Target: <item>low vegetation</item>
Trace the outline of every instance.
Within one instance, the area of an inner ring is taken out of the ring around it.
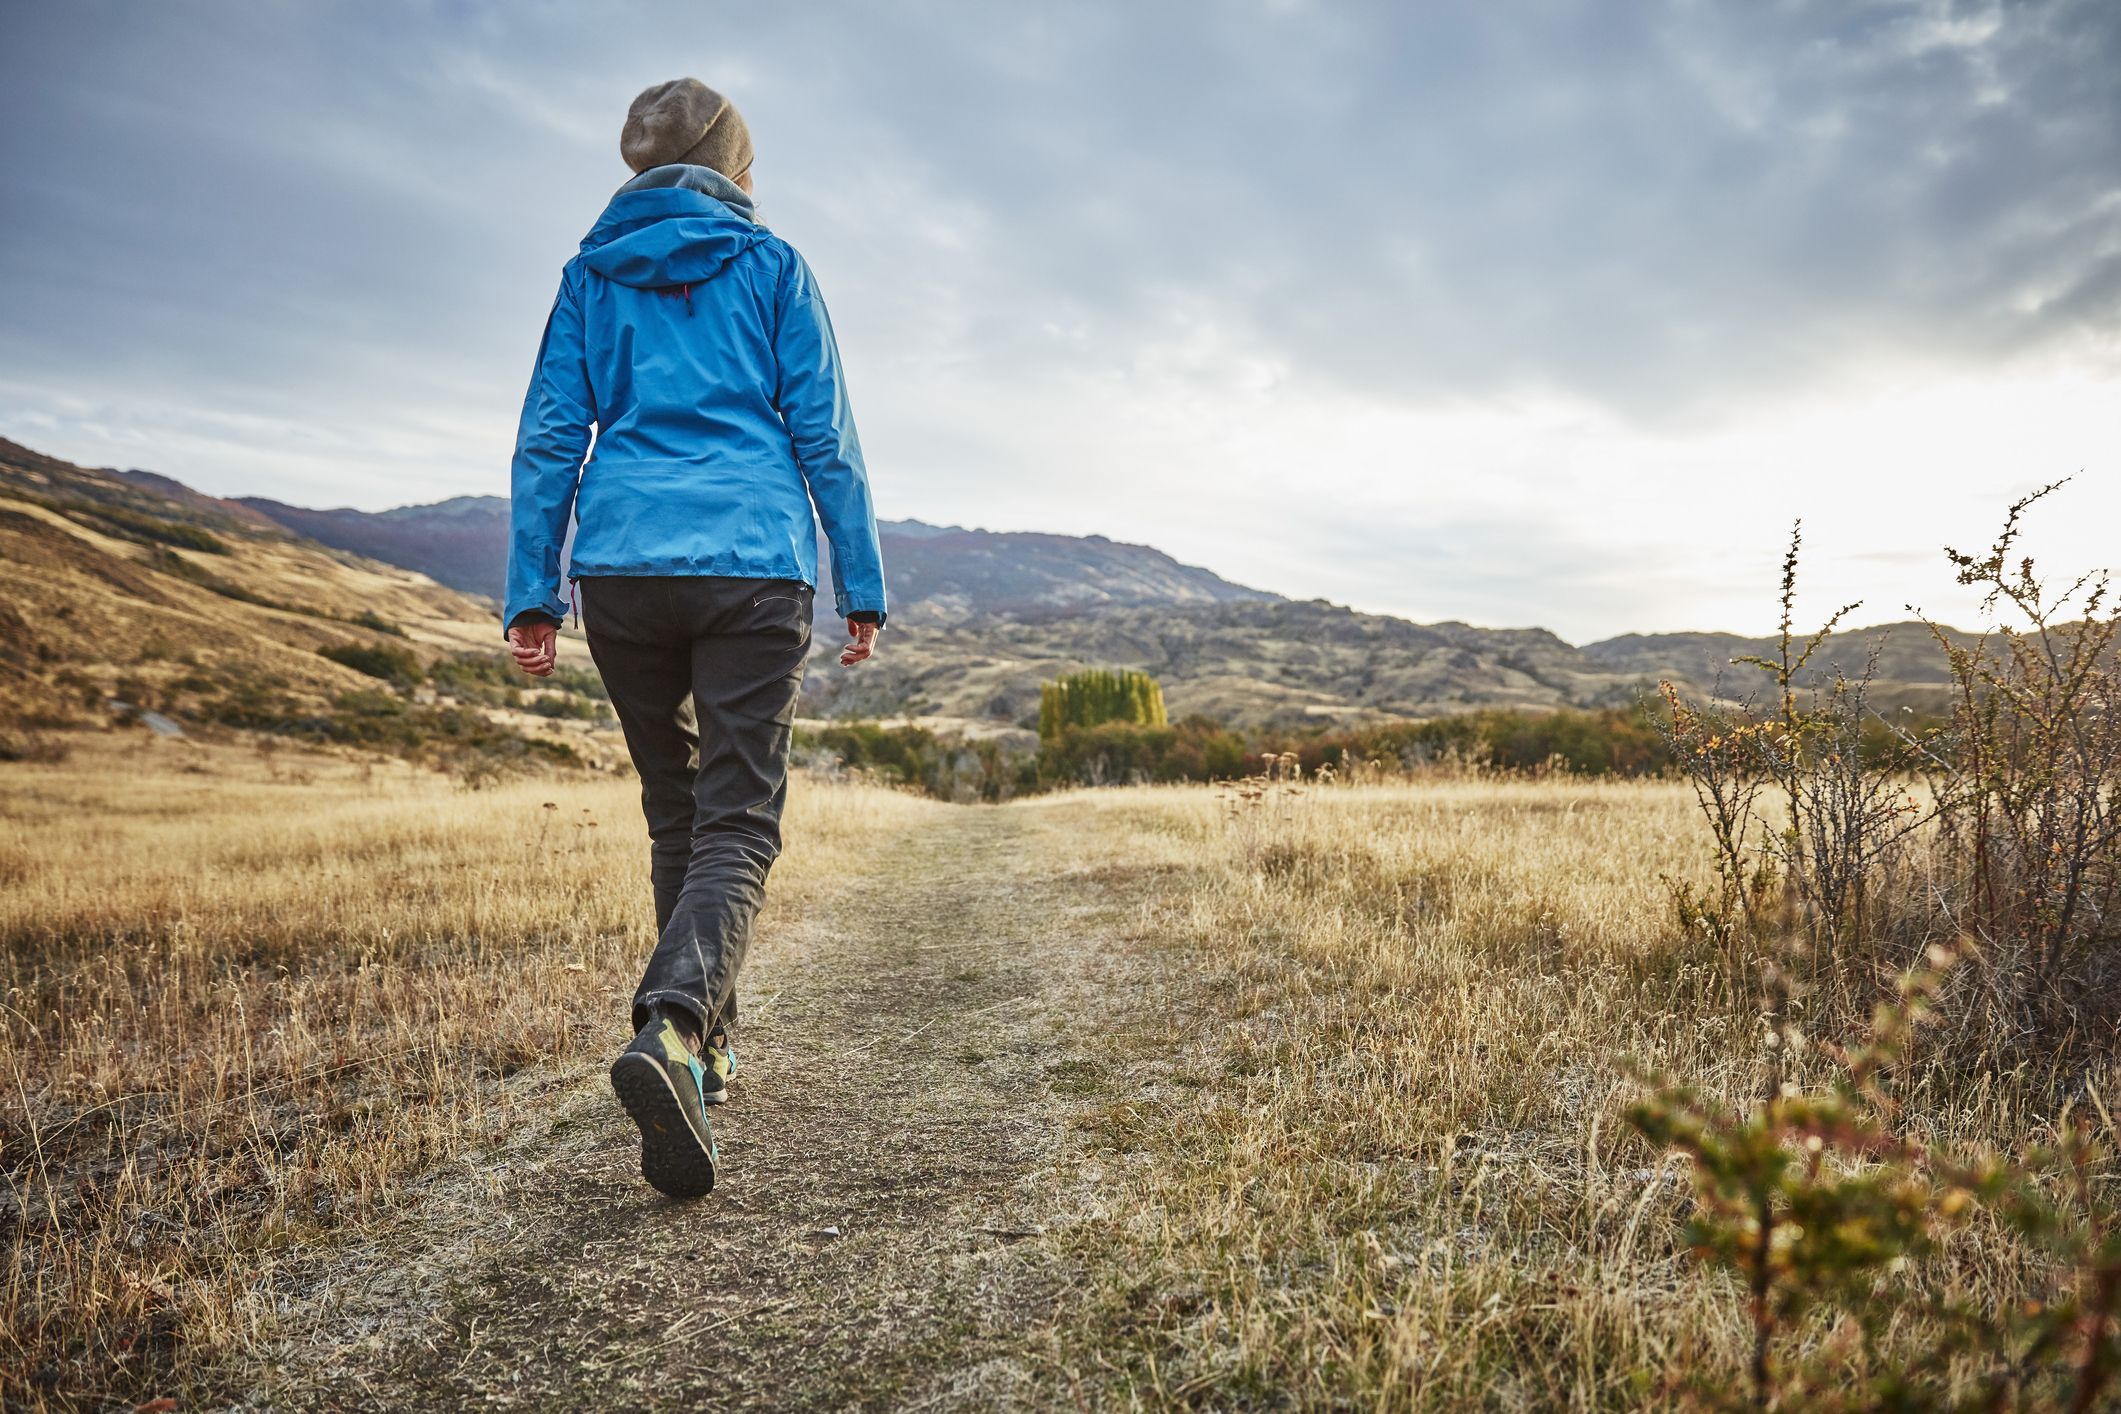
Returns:
[[[11,488],[13,497],[53,510],[73,521],[99,533],[138,544],[154,546],[173,546],[206,554],[227,555],[230,548],[222,538],[198,524],[160,514],[148,514],[129,508],[68,496],[39,496]]]
[[[942,733],[927,727],[848,722],[797,733],[797,747],[815,762],[861,772],[944,799],[992,801],[1076,786],[1228,782],[1261,772],[1267,762],[1291,758],[1309,773],[1378,779],[1414,776],[1436,769],[1505,775],[1657,776],[1673,770],[1674,757],[1649,714],[1638,709],[1536,712],[1485,710],[1424,721],[1306,732],[1239,731],[1199,715],[1156,726],[1123,720],[1061,725],[1032,747]]]
[[[224,598],[282,612],[327,619],[331,616],[309,608],[269,597],[232,582],[165,547],[171,543],[183,543],[180,537],[155,544],[145,562],[148,568],[207,590]],[[173,531],[185,528],[173,522],[168,525]],[[185,549],[199,549],[196,545],[184,544]]]
[[[796,761],[833,775],[846,771],[862,778],[913,790],[934,798],[959,803],[997,803],[1038,790],[1034,757],[993,740],[974,740],[917,726],[883,726],[874,723],[848,722],[795,730],[793,746]]]
[[[410,687],[424,676],[419,658],[406,648],[389,645],[349,642],[328,644],[319,650],[322,656],[369,676],[404,687]]]
[[[272,673],[255,672],[242,663],[208,663],[172,645],[143,644],[143,654],[172,660],[183,672],[153,679],[127,674],[108,686],[77,675],[70,679],[84,715],[99,713],[111,688],[131,707],[162,712],[197,733],[226,729],[271,736],[295,745],[334,745],[390,754],[454,772],[466,783],[482,784],[531,767],[580,765],[583,758],[574,745],[511,726],[504,713],[517,711],[549,719],[603,724],[613,720],[601,681],[592,672],[566,667],[534,686],[499,655],[457,654],[426,661],[400,643],[344,640],[323,645],[318,655],[376,680],[370,688],[337,692],[321,700]],[[0,757],[29,755],[65,741],[32,723],[0,736]],[[44,725],[72,725],[71,716]]]

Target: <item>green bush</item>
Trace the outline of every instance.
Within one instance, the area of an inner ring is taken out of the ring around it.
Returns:
[[[544,718],[589,721],[598,721],[608,719],[611,714],[607,706],[595,700],[571,695],[556,695],[547,693],[529,699],[524,705],[529,712]]]
[[[594,671],[562,665],[556,667],[551,675],[543,681],[542,686],[558,689],[598,701],[609,701],[608,692],[599,674]]]
[[[427,680],[439,691],[464,701],[489,706],[521,706],[523,688],[532,686],[556,690],[599,703],[609,702],[608,693],[597,672],[566,666],[557,667],[551,676],[536,681],[525,676],[509,659],[498,654],[463,653],[435,661],[427,670]],[[529,709],[549,716],[562,715],[593,719],[604,714],[578,707],[540,708],[534,705]]]
[[[1325,734],[1289,742],[1281,749],[1295,752],[1309,773],[1326,763],[1340,770],[1355,759],[1405,770],[1443,761],[1456,761],[1515,773],[1559,767],[1575,774],[1637,776],[1662,774],[1672,766],[1672,756],[1664,739],[1642,709],[1568,710],[1540,712],[1488,709],[1467,714]]]
[[[490,654],[459,654],[438,660],[428,667],[428,681],[439,691],[466,702],[489,706],[514,705],[519,701],[521,685],[527,680],[506,658]]]
[[[133,513],[109,507],[70,502],[61,506],[65,514],[91,528],[135,543],[162,544],[217,555],[228,555],[229,547],[216,536],[197,526]]]
[[[948,799],[999,800],[1030,791],[1077,785],[1230,781],[1261,771],[1264,758],[1294,757],[1311,776],[1326,764],[1343,773],[1359,762],[1397,772],[1456,762],[1509,773],[1561,769],[1585,775],[1652,775],[1668,770],[1672,760],[1663,739],[1641,711],[1524,713],[1500,711],[1361,729],[1298,734],[1242,733],[1198,714],[1169,725],[1108,721],[1089,726],[1065,725],[1041,741],[1034,756],[993,743],[942,737],[924,728],[849,722],[795,733],[798,751],[830,753],[840,764]],[[558,708],[532,708],[555,716]]]
[[[370,689],[342,694],[334,702],[334,712],[319,725],[323,739],[349,745],[438,755],[449,760],[459,760],[467,750],[502,760],[538,758],[573,764],[577,754],[565,744],[523,736],[497,724],[479,712],[467,708],[414,706],[391,694]]]
[[[1040,743],[1036,776],[1045,786],[1203,781],[1238,778],[1248,773],[1248,746],[1242,737],[1207,718],[1194,716],[1172,725],[1139,725],[1114,720],[1090,727],[1066,726]]]
[[[1141,726],[1115,721],[1087,728],[1068,726],[1041,741],[1037,776],[1045,785],[1228,780],[1255,772],[1262,758],[1294,756],[1310,776],[1326,765],[1343,772],[1358,762],[1399,772],[1452,762],[1513,773],[1557,769],[1585,775],[1653,775],[1668,769],[1672,760],[1663,739],[1640,711],[1614,710],[1599,712],[1565,711],[1534,713],[1494,710],[1417,722],[1297,735],[1239,734],[1204,717],[1190,717],[1173,726]]]
[[[798,728],[794,735],[794,748],[831,752],[849,769],[884,773],[906,783],[915,783],[925,761],[933,754],[937,744],[936,734],[922,727],[885,728],[874,723],[857,722],[831,725],[814,731]]]
[[[368,676],[402,685],[417,683],[422,675],[420,662],[410,650],[390,645],[371,645],[351,643],[329,644],[318,650],[320,655]]]
[[[1056,739],[1066,727],[1089,728],[1111,721],[1158,728],[1168,722],[1162,692],[1157,680],[1135,669],[1082,671],[1042,684],[1038,732],[1042,740]]]
[[[799,755],[830,755],[844,768],[864,772],[944,800],[996,803],[1039,788],[1035,764],[1027,754],[1010,752],[998,741],[941,737],[920,727],[882,727],[873,723],[844,723],[813,730],[797,729],[793,741]]]

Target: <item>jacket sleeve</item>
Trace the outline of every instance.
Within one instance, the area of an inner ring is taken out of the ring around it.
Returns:
[[[589,446],[594,413],[584,353],[582,318],[574,270],[564,274],[545,332],[523,407],[512,468],[510,536],[503,631],[525,612],[545,614],[557,622],[565,619],[565,603],[560,593],[560,558],[576,496],[580,468]]]
[[[836,611],[841,618],[860,611],[875,612],[881,621],[886,609],[885,587],[870,485],[847,394],[840,359],[828,315],[808,265],[794,252],[777,293],[775,348],[778,368],[775,404],[788,429],[813,504],[831,550]]]

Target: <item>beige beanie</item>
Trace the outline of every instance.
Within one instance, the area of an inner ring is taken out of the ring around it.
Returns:
[[[684,78],[646,88],[631,104],[621,137],[621,156],[635,173],[675,162],[710,167],[732,180],[740,179],[752,166],[754,151],[747,124],[729,100],[696,79]]]

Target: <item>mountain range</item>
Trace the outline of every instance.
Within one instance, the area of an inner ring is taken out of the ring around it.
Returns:
[[[805,687],[806,714],[1019,723],[1035,711],[1040,681],[1083,666],[1132,666],[1157,674],[1174,717],[1198,712],[1238,726],[1333,724],[1501,707],[1535,710],[1631,705],[1663,679],[1740,696],[1760,679],[1731,659],[1773,651],[1773,641],[1718,633],[1629,634],[1577,647],[1542,629],[1492,629],[1459,623],[1421,624],[1242,586],[1152,548],[1092,536],[999,532],[898,520],[880,526],[894,610],[879,658],[855,673],[817,662]],[[0,618],[9,638],[42,644],[46,662],[95,656],[85,643],[54,651],[51,623],[80,622],[86,597],[107,629],[123,627],[108,587],[124,579],[139,622],[157,622],[174,591],[156,578],[220,579],[267,640],[357,634],[353,610],[366,607],[402,620],[415,643],[454,650],[496,644],[495,600],[505,566],[507,501],[477,496],[380,512],[297,507],[265,498],[216,499],[155,473],[87,470],[0,439],[0,560],[74,564],[62,587],[17,596],[11,614],[38,613],[38,623]],[[1859,669],[1876,648],[1881,701],[1933,707],[1945,691],[1945,658],[1923,625],[1891,625],[1840,633],[1818,658],[1818,671]],[[200,532],[220,542],[217,553],[186,548],[185,536]],[[824,596],[819,658],[836,643]],[[333,677],[335,664],[303,661],[300,675]],[[83,544],[123,564],[81,565]],[[293,607],[322,605],[306,621],[289,623]],[[9,644],[0,671],[26,661]]]
[[[879,523],[895,615],[902,622],[907,611],[927,622],[957,623],[998,613],[1089,609],[1117,605],[1200,605],[1280,597],[1231,583],[1207,570],[1182,564],[1159,550],[1093,536],[987,532],[906,520]],[[314,510],[259,497],[244,497],[232,503],[318,543],[419,571],[452,588],[498,600],[503,594],[507,555],[509,502],[501,497],[472,496],[372,513],[348,508]],[[165,481],[144,473],[123,473],[137,480]],[[820,567],[830,563],[821,539]]]

